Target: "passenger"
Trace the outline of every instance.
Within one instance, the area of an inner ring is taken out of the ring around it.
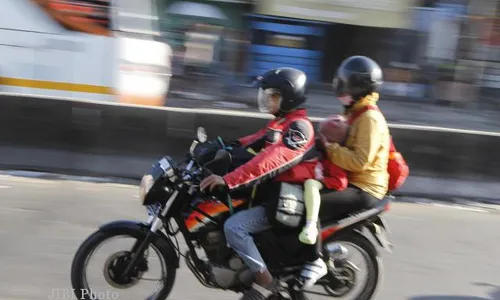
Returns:
[[[367,57],[361,56],[352,56],[342,62],[333,81],[333,85],[336,96],[342,103],[350,126],[348,135],[344,146],[340,143],[331,143],[325,140],[323,144],[327,158],[334,164],[348,172],[348,188],[338,191],[325,189],[321,191],[321,209],[319,213],[319,218],[327,217],[331,219],[354,212],[372,208],[385,197],[388,191],[389,178],[388,167],[390,145],[391,141],[388,127],[385,118],[376,106],[379,96],[377,91],[383,80],[382,71],[376,62]],[[301,275],[304,287],[310,287],[320,278],[325,275],[323,263],[318,264],[318,260],[305,265]],[[317,256],[321,256],[319,250]]]

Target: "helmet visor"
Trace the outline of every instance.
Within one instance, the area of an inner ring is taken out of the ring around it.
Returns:
[[[332,87],[334,92],[337,97],[345,96],[347,94],[346,87],[346,86],[343,80],[342,81],[339,77],[335,77],[332,82]]]
[[[260,111],[264,113],[276,113],[278,109],[279,111],[279,106],[281,101],[281,97],[279,98],[280,100],[276,103],[274,99],[273,101],[273,96],[275,97],[280,95],[280,94],[279,90],[270,88],[271,89],[267,89],[259,88],[258,93],[258,106]]]

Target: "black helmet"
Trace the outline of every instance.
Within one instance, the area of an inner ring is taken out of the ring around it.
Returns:
[[[279,107],[279,114],[283,114],[297,108],[307,100],[308,83],[306,73],[294,68],[282,67],[284,68],[273,69],[268,71],[257,79],[257,85],[259,88],[259,106],[262,110],[263,103],[262,102],[264,91],[268,90],[272,92],[281,94],[281,99]]]
[[[370,58],[363,56],[351,56],[343,61],[339,67],[336,75],[333,81],[333,87],[337,97],[345,95],[349,95],[356,101],[376,91],[383,81],[383,76],[382,71],[378,64]]]

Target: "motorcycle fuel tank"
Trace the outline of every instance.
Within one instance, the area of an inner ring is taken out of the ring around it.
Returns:
[[[216,222],[222,224],[228,217],[230,211],[228,207],[223,203],[219,201],[210,200],[206,200],[195,205],[192,212],[188,216],[185,220],[185,224],[188,230],[192,233],[196,232],[202,228],[206,226],[216,226],[217,224],[213,222]],[[232,203],[233,208],[237,208],[243,205],[246,201],[241,199],[235,200],[233,198]]]

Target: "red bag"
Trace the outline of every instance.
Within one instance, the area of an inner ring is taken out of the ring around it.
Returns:
[[[393,142],[392,136],[390,136],[390,142],[389,157],[388,166],[387,170],[389,174],[389,181],[388,190],[391,191],[395,190],[401,187],[409,176],[409,168],[401,153],[397,151],[397,150]],[[368,106],[363,109],[355,113],[349,120],[349,126],[363,113],[370,109],[380,111],[377,106]]]

